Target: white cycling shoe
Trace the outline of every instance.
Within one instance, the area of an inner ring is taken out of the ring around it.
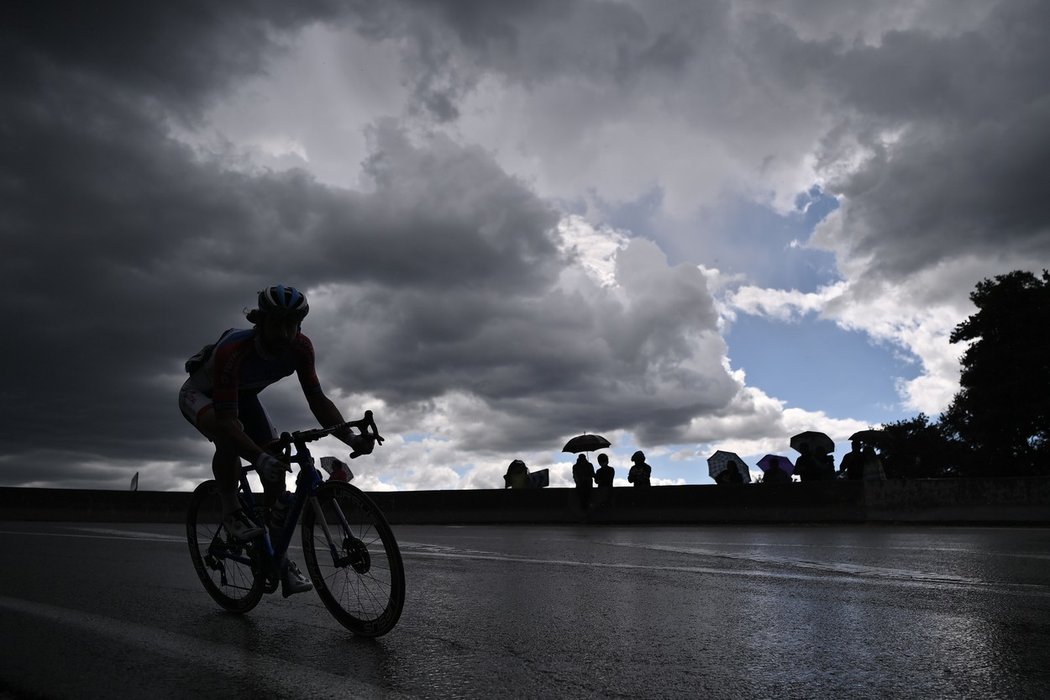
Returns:
[[[248,541],[256,538],[260,536],[264,533],[264,528],[251,522],[243,510],[240,509],[223,518],[223,526],[230,535],[235,539],[239,541]]]
[[[287,559],[282,576],[282,595],[286,598],[292,595],[309,591],[313,589],[312,582],[302,574],[295,563]]]

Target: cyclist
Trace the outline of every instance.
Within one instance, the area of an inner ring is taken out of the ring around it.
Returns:
[[[242,457],[252,463],[262,480],[266,504],[272,506],[279,495],[285,492],[285,475],[291,468],[280,457],[267,451],[265,447],[279,436],[257,396],[261,390],[286,376],[296,373],[311,411],[322,426],[327,427],[345,422],[339,410],[323,391],[315,372],[313,345],[301,331],[301,324],[310,309],[304,294],[292,286],[275,285],[258,292],[257,307],[245,313],[252,329],[230,329],[224,332],[215,344],[206,346],[185,364],[190,375],[180,390],[179,402],[182,413],[215,447],[212,463],[213,474],[219,487],[224,527],[236,539],[244,541],[260,536],[264,530],[252,523],[240,507],[237,494]],[[294,563],[286,559],[282,564],[282,592],[285,597],[312,589],[312,582],[302,574]],[[374,440],[346,429],[332,434],[353,448],[354,455],[371,453]],[[349,480],[347,470],[340,462],[329,478],[336,480]]]

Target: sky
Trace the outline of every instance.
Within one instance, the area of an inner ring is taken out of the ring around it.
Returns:
[[[570,486],[572,456],[559,452],[567,438],[586,431],[606,435],[620,486],[636,449],[646,452],[656,484],[710,484],[705,458],[718,448],[736,452],[752,466],[765,452],[797,456],[787,445],[792,434],[819,429],[836,439],[838,464],[854,431],[945,409],[958,389],[960,346],[949,343],[951,330],[975,310],[967,296],[982,278],[1050,266],[1050,205],[1044,172],[1050,150],[1050,5],[1036,0],[785,0],[484,2],[477,0],[350,2],[256,0],[248,3],[7,3],[0,12],[0,267],[5,284],[0,486],[125,489],[137,471],[141,490],[187,490],[210,475],[210,447],[177,410],[184,360],[229,327],[243,327],[258,290],[277,282],[300,287],[311,301],[303,331],[314,341],[322,386],[349,419],[372,408],[387,443],[350,465],[363,489],[498,489],[511,459],[550,470],[551,486]],[[314,425],[297,383],[289,378],[261,395],[282,430]],[[314,453],[346,456],[342,443],[326,439]]]

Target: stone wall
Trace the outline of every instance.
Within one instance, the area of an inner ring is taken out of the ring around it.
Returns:
[[[659,486],[646,489],[619,487],[605,492],[592,488],[587,509],[582,508],[576,489],[407,491],[370,493],[392,523],[445,524],[495,523],[574,523],[665,524],[786,522],[805,523],[889,523],[1050,524],[1050,479],[988,479],[896,480],[878,483],[842,482],[773,485],[695,486]],[[183,522],[190,493],[13,488],[0,486],[0,520],[32,520],[102,522]]]

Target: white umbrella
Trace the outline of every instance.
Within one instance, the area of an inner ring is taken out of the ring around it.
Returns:
[[[749,470],[745,462],[736,453],[720,450],[718,450],[707,459],[709,466],[709,475],[713,478],[718,476],[730,468],[729,462],[735,462],[736,467],[740,472],[743,479],[744,483],[749,483],[751,479]]]

